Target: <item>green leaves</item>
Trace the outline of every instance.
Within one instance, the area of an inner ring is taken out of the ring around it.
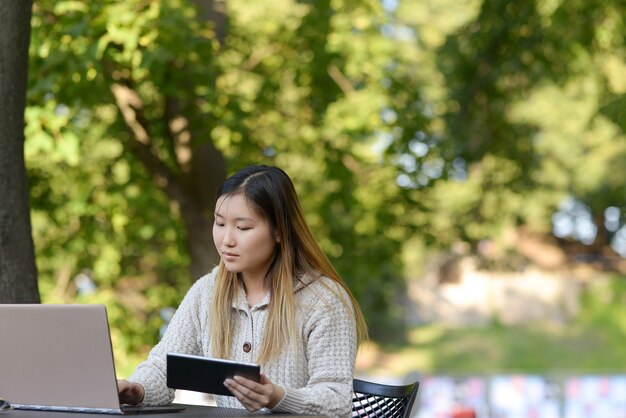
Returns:
[[[392,309],[396,295],[403,292],[403,252],[415,258],[411,246],[447,249],[461,241],[474,252],[485,238],[505,242],[508,232],[523,225],[549,235],[551,214],[563,196],[575,195],[599,213],[608,204],[623,207],[623,99],[623,28],[621,3],[590,0],[557,3],[515,2],[510,0],[418,3],[403,0],[385,9],[380,1],[229,1],[226,38],[217,40],[216,28],[227,20],[205,21],[189,1],[110,1],[96,2],[39,0],[34,6],[26,135],[26,155],[31,184],[34,232],[43,287],[48,298],[73,298],[73,277],[87,269],[101,292],[128,291],[132,297],[119,303],[120,315],[131,315],[137,323],[149,321],[148,336],[128,343],[130,349],[139,351],[152,343],[158,324],[148,309],[157,309],[159,297],[175,306],[188,286],[190,206],[210,216],[211,185],[221,179],[219,158],[207,158],[207,148],[227,160],[229,172],[251,163],[277,164],[292,175],[313,230],[379,331],[387,321],[400,322],[401,313]]]

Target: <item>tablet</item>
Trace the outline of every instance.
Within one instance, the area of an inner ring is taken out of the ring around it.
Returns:
[[[226,378],[231,378],[236,375],[242,376],[255,381],[260,381],[260,365],[251,363],[245,363],[213,358],[183,354],[171,353],[167,353],[167,387],[174,389],[181,389],[228,396],[234,396],[223,384]]]

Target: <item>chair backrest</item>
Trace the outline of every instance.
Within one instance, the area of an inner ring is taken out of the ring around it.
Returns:
[[[355,418],[409,418],[419,387],[419,382],[415,382],[411,384],[395,386],[375,383],[357,379],[353,379],[353,389],[354,395],[352,401],[353,405],[352,410],[352,417]]]

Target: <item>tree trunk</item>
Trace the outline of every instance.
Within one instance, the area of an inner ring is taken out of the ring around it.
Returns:
[[[193,0],[193,2],[196,6],[198,11],[198,18],[204,21],[207,21],[212,23],[216,38],[220,45],[224,45],[225,38],[227,33],[227,26],[228,22],[227,15],[227,0]]]
[[[187,92],[187,99],[166,97],[165,114],[168,124],[168,133],[175,151],[178,164],[176,172],[172,172],[164,167],[160,171],[153,163],[156,158],[156,152],[138,157],[155,178],[164,177],[167,181],[157,181],[170,199],[178,204],[186,235],[186,245],[190,258],[189,272],[193,281],[208,272],[210,268],[218,263],[219,257],[213,243],[212,233],[215,199],[218,188],[226,177],[227,171],[225,158],[209,139],[199,140],[208,136],[210,120],[196,115],[197,108],[195,103],[194,86],[183,84],[180,89]],[[198,19],[212,22],[218,42],[223,46],[227,28],[226,0],[193,0],[198,10]],[[144,128],[145,133],[133,132],[136,139],[145,138],[145,142],[152,143],[149,122],[142,117],[141,100],[137,95],[132,101],[135,105],[128,102],[126,107],[133,107],[131,117],[126,119],[128,126],[136,126],[135,121]],[[118,93],[118,107],[124,108]],[[140,148],[132,147],[136,156]]]
[[[180,101],[168,99],[165,113],[169,123],[169,136],[173,143],[178,162],[177,170],[173,170],[160,159],[153,143],[150,121],[144,116],[142,100],[134,89],[122,84],[114,83],[111,87],[116,103],[133,138],[126,146],[144,166],[151,175],[156,185],[164,191],[170,200],[178,206],[185,229],[186,244],[190,259],[189,269],[192,281],[209,272],[210,267],[218,262],[219,258],[213,244],[212,235],[213,216],[216,191],[226,175],[226,165],[223,157],[210,141],[206,141],[192,146],[192,138],[201,136],[189,129],[189,123],[184,111],[193,112],[189,107],[183,111]]]
[[[38,303],[40,300],[37,281],[37,273],[31,229],[27,179],[24,157],[24,117],[28,64],[28,53],[30,34],[31,1],[20,0],[18,1],[0,1],[0,303]]]
[[[189,120],[187,130],[189,137],[190,160],[186,167],[182,164],[182,187],[187,193],[193,204],[186,207],[181,207],[181,215],[187,231],[186,243],[190,256],[190,273],[194,280],[205,273],[220,260],[213,243],[212,234],[212,227],[214,219],[215,199],[218,188],[226,177],[227,171],[224,157],[209,140],[197,141],[198,138],[204,138],[208,130],[204,126],[204,132],[198,131],[198,125],[207,124],[207,120],[193,122]],[[214,29],[216,38],[220,45],[224,45],[227,28],[227,0],[193,0],[198,10],[198,19],[211,22]],[[183,115],[190,119],[195,109],[195,103],[180,103],[170,98],[167,112],[171,121]],[[182,144],[176,132],[170,132],[176,144]],[[186,86],[189,92],[193,92],[193,86]]]
[[[129,78],[113,82],[112,65],[103,65],[109,68],[107,76],[111,81],[111,91],[132,138],[125,146],[141,162],[151,175],[155,183],[178,208],[185,228],[186,245],[190,259],[189,271],[192,281],[205,274],[220,260],[213,243],[212,230],[215,203],[217,190],[226,177],[227,172],[225,159],[209,138],[212,123],[216,123],[205,116],[197,114],[195,87],[191,81],[183,82],[178,89],[186,94],[165,97],[164,120],[151,120],[144,113],[144,105],[133,80]],[[223,44],[227,25],[226,0],[193,0],[198,10],[198,19],[211,22],[215,30],[218,41]],[[176,166],[166,164],[160,157],[152,133],[157,131],[155,124],[160,124],[164,121],[168,128],[167,132]],[[172,71],[185,71],[185,69],[173,68]]]
[[[187,231],[187,246],[190,256],[190,273],[194,280],[207,273],[210,268],[218,263],[219,257],[214,245],[212,235],[212,229],[214,220],[215,198],[219,187],[226,177],[226,165],[224,158],[211,142],[207,141],[195,147],[192,156],[190,175],[183,179],[189,182],[186,188],[189,192],[192,200],[198,203],[188,210],[181,208],[181,215]]]

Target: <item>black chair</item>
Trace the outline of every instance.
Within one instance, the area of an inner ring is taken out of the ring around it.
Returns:
[[[396,386],[376,383],[355,379],[353,381],[353,389],[354,395],[352,401],[353,405],[352,410],[352,418],[406,418],[410,417],[411,410],[415,401],[419,386],[419,382],[415,382],[411,384]]]

